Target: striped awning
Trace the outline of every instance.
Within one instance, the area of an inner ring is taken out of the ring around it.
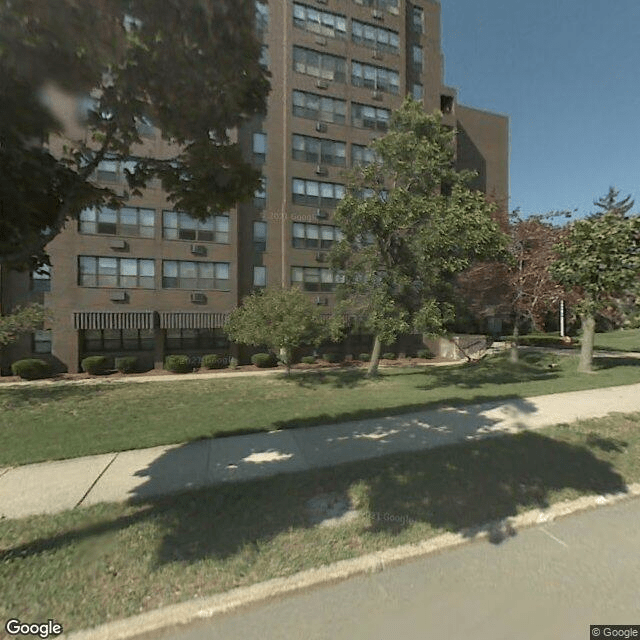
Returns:
[[[144,329],[148,330],[154,328],[154,318],[155,312],[151,311],[129,311],[123,312],[103,311],[81,311],[77,312],[73,312],[73,325],[76,330],[128,329]]]
[[[165,329],[214,329],[223,327],[229,315],[228,313],[218,313],[196,312],[185,311],[181,312],[160,312],[160,328]]]

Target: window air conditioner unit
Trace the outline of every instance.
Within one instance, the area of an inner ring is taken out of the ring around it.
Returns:
[[[324,297],[316,297],[315,300],[315,304],[324,306],[328,305],[328,298]]]
[[[327,4],[327,0],[316,0],[317,4],[327,5],[325,4]]]
[[[113,291],[110,295],[110,300],[116,302],[126,302],[127,300],[127,292],[125,291]]]
[[[123,239],[112,239],[110,243],[110,247],[115,250],[126,250],[127,248],[127,242]]]
[[[372,58],[376,60],[383,60],[383,54],[378,51],[374,51],[372,55]]]
[[[205,294],[204,293],[196,292],[192,292],[190,298],[191,302],[196,303],[206,303],[207,299]]]
[[[327,131],[327,127],[326,123],[318,121],[319,122],[316,122],[315,128],[317,132],[325,132]]]
[[[382,92],[375,90],[372,94],[372,98],[376,100],[382,100],[383,96]]]
[[[326,254],[322,252],[317,252],[315,256],[316,261],[319,262],[325,262],[326,258]]]
[[[325,37],[321,36],[317,36],[315,39],[315,43],[321,46],[326,46],[327,44],[327,40]]]
[[[316,174],[322,176],[326,176],[328,173],[327,169],[321,165],[317,165],[315,171]]]
[[[315,217],[318,219],[324,219],[328,218],[328,216],[327,212],[320,209],[317,209],[315,213]]]
[[[203,245],[192,244],[191,247],[191,253],[195,255],[200,255],[204,256],[207,255],[207,251],[205,246]]]
[[[379,20],[383,20],[384,16],[382,11],[375,9],[372,12],[372,17],[375,19]]]
[[[329,84],[326,80],[320,79],[319,78],[316,82],[316,87],[320,89],[327,89],[329,88]]]

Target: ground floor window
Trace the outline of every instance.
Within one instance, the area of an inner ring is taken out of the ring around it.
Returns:
[[[166,330],[165,347],[166,352],[174,351],[217,349],[226,349],[229,345],[228,339],[221,329],[170,329]]]
[[[33,335],[33,352],[39,354],[50,354],[52,350],[52,334],[51,330],[37,330]]]
[[[82,347],[84,353],[96,353],[122,351],[152,351],[154,348],[154,334],[153,330],[132,329],[106,329],[102,330],[84,330],[82,338]]]

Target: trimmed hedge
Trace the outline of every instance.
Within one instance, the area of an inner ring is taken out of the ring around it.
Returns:
[[[316,362],[316,358],[313,356],[305,356],[301,358],[301,362],[305,364],[315,364]]]
[[[274,354],[270,353],[258,353],[251,356],[251,363],[260,368],[269,368],[276,367],[278,363],[278,359]]]
[[[188,373],[192,371],[192,367],[188,356],[184,355],[170,355],[166,356],[164,365],[166,370],[168,370],[174,373]]]
[[[123,357],[119,357],[115,358],[115,368],[118,372],[126,374],[127,373],[133,373],[137,371],[138,361],[136,357],[132,356],[127,356]]]
[[[568,344],[565,339],[557,335],[538,334],[522,335],[518,337],[518,343],[523,346],[529,346],[568,347],[579,344],[579,340],[572,338]],[[508,341],[513,341],[513,337],[505,339]]]
[[[202,356],[202,367],[206,369],[221,369],[225,367],[227,363],[226,358],[217,354],[210,354]]]
[[[326,354],[322,354],[322,359],[329,363],[337,363],[341,362],[343,358],[340,354],[334,353],[324,353]]]
[[[99,375],[107,373],[110,369],[108,357],[104,356],[92,356],[84,358],[81,362],[81,367],[83,371],[92,375]]]
[[[397,358],[396,354],[392,352],[384,352],[382,356],[383,359],[393,360]]]
[[[435,353],[434,355],[429,349],[419,349],[416,354],[418,358],[431,359],[435,357]]]
[[[370,361],[371,355],[370,353],[361,353],[360,355],[359,353],[358,359],[363,362],[367,362]]]
[[[34,380],[49,377],[51,374],[51,367],[49,363],[39,359],[24,359],[14,362],[11,366],[12,374],[26,380]]]

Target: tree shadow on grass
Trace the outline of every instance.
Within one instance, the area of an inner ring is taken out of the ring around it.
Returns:
[[[603,370],[620,367],[627,367],[640,368],[640,358],[620,356],[621,357],[613,356],[599,356],[598,354],[594,354],[593,363],[594,370]]]
[[[61,384],[53,386],[26,386],[6,388],[0,387],[0,408],[6,411],[44,403],[57,402],[62,402],[77,399],[86,399],[88,395],[95,396],[105,394],[111,387],[99,384],[91,385]]]
[[[356,388],[368,383],[379,381],[378,377],[370,379],[366,378],[366,371],[355,369],[348,369],[345,370],[309,371],[297,373],[291,376],[282,375],[278,378],[285,382],[307,389],[317,388],[320,386],[327,386],[333,388]]]

